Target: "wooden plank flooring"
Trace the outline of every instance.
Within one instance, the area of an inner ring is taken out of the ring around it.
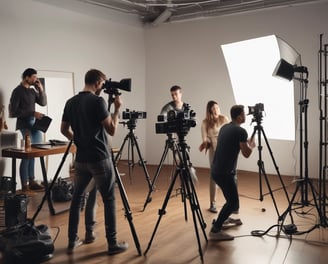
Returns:
[[[143,169],[136,164],[130,176],[128,168],[123,161],[119,164],[119,170],[123,174],[121,178],[127,194],[133,218],[132,222],[136,230],[142,253],[150,246],[146,256],[139,256],[123,207],[120,194],[117,189],[117,223],[118,239],[127,241],[130,246],[127,252],[113,256],[107,256],[106,252],[107,248],[104,231],[102,199],[98,197],[96,240],[93,244],[83,245],[76,249],[72,255],[66,255],[68,212],[53,216],[49,212],[46,202],[36,219],[36,224],[47,224],[51,229],[53,239],[58,232],[58,238],[54,241],[55,249],[53,258],[44,263],[52,264],[67,263],[73,264],[122,263],[140,264],[138,263],[175,264],[187,263],[192,264],[201,263],[196,235],[196,231],[188,200],[186,204],[188,221],[185,221],[184,205],[178,190],[181,181],[177,180],[166,207],[166,213],[161,219],[151,245],[149,243],[159,217],[158,210],[162,207],[174,170],[173,166],[164,165],[156,182],[156,190],[151,193],[152,201],[148,203],[144,211],[143,209],[149,189]],[[259,177],[257,173],[240,171],[238,175],[238,184],[241,206],[239,216],[244,224],[230,229],[226,232],[235,236],[233,241],[222,242],[206,241],[201,229],[198,224],[199,236],[205,263],[209,264],[214,263],[234,264],[245,263],[270,263],[277,264],[284,263],[289,264],[328,263],[328,235],[327,228],[320,227],[302,235],[293,235],[291,239],[274,227],[265,235],[260,237],[252,236],[251,232],[255,230],[265,231],[278,223],[278,215],[274,205],[274,200],[280,215],[287,209],[288,203],[283,190],[275,190],[281,187],[278,176],[267,176],[269,186],[274,190],[273,197],[269,194],[265,178],[261,179],[264,196],[263,202],[259,200]],[[201,208],[201,212],[207,225],[204,233],[208,234],[212,221],[217,215],[208,211],[209,203],[208,181],[209,169],[197,169],[198,182],[196,186],[196,192]],[[291,214],[299,231],[305,231],[319,222],[317,208],[312,205],[313,201],[311,196],[310,206],[300,206],[294,205]],[[28,216],[32,217],[40,204],[42,194],[31,195],[28,207]],[[289,197],[295,192],[295,185],[292,181],[294,177],[283,177]],[[84,238],[83,211],[79,231],[80,238]],[[219,189],[217,203],[220,209],[224,200]],[[148,165],[149,174],[152,179],[157,167]],[[67,207],[68,203],[61,204],[55,203],[56,210]],[[288,213],[284,225],[292,222]],[[294,202],[299,202],[301,196],[297,194]]]

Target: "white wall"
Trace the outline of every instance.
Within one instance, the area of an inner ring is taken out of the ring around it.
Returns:
[[[150,163],[158,163],[162,153],[166,136],[155,134],[154,123],[162,105],[170,99],[169,88],[174,84],[182,85],[183,92],[183,99],[191,105],[192,109],[196,111],[198,123],[197,127],[191,129],[187,137],[187,142],[191,147],[191,160],[195,166],[208,167],[208,158],[197,150],[201,140],[200,124],[205,115],[205,108],[208,100],[213,99],[219,102],[222,112],[228,115],[231,106],[235,104],[228,73],[220,45],[253,38],[275,34],[289,43],[301,54],[303,65],[307,66],[310,72],[308,94],[309,102],[309,133],[308,137],[309,145],[309,177],[318,177],[319,165],[319,122],[317,77],[318,73],[317,61],[319,46],[319,34],[324,33],[328,43],[327,30],[328,19],[327,15],[328,3],[317,4],[294,7],[280,8],[252,13],[210,19],[163,25],[155,28],[148,28],[146,32],[146,62],[147,108],[150,113],[147,125],[147,153]],[[269,140],[273,155],[281,173],[285,175],[297,175],[299,164],[298,143],[274,140]],[[240,157],[239,164],[239,169],[257,171],[258,149],[248,160]],[[263,159],[267,173],[275,172],[270,155],[264,145],[263,150]],[[285,122],[293,122],[282,117],[279,125],[283,130]],[[256,78],[256,69],[254,69],[254,78]]]
[[[123,110],[127,107],[133,110],[145,110],[145,60],[144,31],[139,27],[121,23],[116,23],[107,19],[93,17],[30,0],[1,0],[0,5],[0,34],[1,38],[0,59],[1,76],[0,81],[0,103],[5,104],[7,108],[12,90],[19,84],[22,72],[29,67],[45,71],[62,71],[74,73],[75,91],[79,91],[83,88],[85,72],[91,68],[97,68],[103,71],[110,78],[115,81],[128,77],[132,78],[132,93],[122,92]],[[114,139],[114,146],[119,146],[128,130],[120,125],[117,135]],[[137,131],[141,149],[145,149],[145,128],[141,125]],[[47,113],[54,119],[61,119],[62,108],[55,112]],[[15,130],[15,119],[7,119],[9,130]],[[11,175],[10,161],[6,159],[5,175]],[[37,175],[40,180],[41,175]]]
[[[111,19],[105,19],[103,13],[98,17],[63,9],[32,0],[1,0],[0,5],[0,34],[1,38],[0,65],[2,76],[0,80],[0,102],[7,106],[12,89],[19,83],[22,71],[28,67],[34,67],[39,70],[73,72],[76,92],[82,89],[84,73],[91,68],[99,68],[115,81],[128,77],[132,78],[132,93],[123,92],[122,98],[124,103],[122,110],[147,111],[147,120],[138,120],[136,132],[142,153],[149,164],[158,164],[163,151],[166,136],[155,134],[155,122],[161,106],[170,99],[169,89],[174,83],[183,86],[183,97],[197,113],[198,125],[191,129],[187,137],[187,142],[191,147],[191,160],[195,166],[208,167],[208,160],[204,153],[199,153],[198,148],[200,141],[200,123],[205,114],[205,104],[210,99],[218,100],[222,111],[227,114],[234,101],[230,82],[220,45],[242,40],[274,34],[284,39],[301,53],[303,64],[309,68],[310,73],[308,93],[309,101],[309,177],[318,177],[319,135],[319,119],[317,87],[317,54],[319,47],[319,34],[324,33],[327,41],[327,3],[285,8],[204,20],[162,25],[158,27],[143,29],[130,23],[115,22]],[[298,143],[270,140],[270,144],[281,173],[288,175],[296,175],[298,167]],[[240,159],[239,168],[247,170],[257,171],[257,152],[249,159]],[[118,132],[113,140],[113,145],[119,147],[128,131],[120,125]],[[264,161],[268,172],[273,171],[270,158],[264,153]],[[10,131],[15,129],[15,119],[7,119]],[[6,160],[5,174],[10,176],[10,161]],[[50,114],[54,118],[61,118],[61,108],[56,113]],[[284,122],[291,122],[282,117],[281,124],[277,124],[283,128]]]

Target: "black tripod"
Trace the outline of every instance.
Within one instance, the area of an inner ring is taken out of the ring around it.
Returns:
[[[137,250],[140,257],[142,254],[140,244],[138,238],[134,225],[132,221],[132,213],[129,204],[126,192],[123,185],[117,166],[116,162],[114,160],[114,155],[112,150],[112,156],[115,173],[116,178],[116,182],[119,188],[120,193],[125,212],[125,215],[129,223],[130,228],[135,244]]]
[[[134,226],[132,222],[132,215],[128,202],[127,196],[123,185],[115,163],[113,161],[115,172],[116,182],[119,188],[120,193],[124,207],[125,211],[125,216],[127,217],[134,240],[139,255],[142,255],[140,245],[138,239]],[[59,175],[61,169],[66,159],[67,155],[68,155],[73,141],[70,141],[65,152],[63,156],[60,164],[58,168],[52,181],[49,186],[46,186],[46,190],[44,195],[39,206],[38,206],[37,210],[30,221],[34,225],[35,220],[42,208],[44,203],[47,199],[51,199],[51,191]],[[112,158],[114,158],[113,153],[112,151]]]
[[[149,190],[151,190],[152,186],[150,178],[143,158],[142,157],[138,143],[134,131],[136,127],[136,120],[135,118],[131,118],[126,122],[119,122],[122,124],[127,126],[129,130],[128,134],[126,135],[122,144],[114,160],[116,164],[121,159],[123,150],[126,143],[127,141],[128,143],[128,160],[129,172],[130,182],[131,180],[131,171],[134,167],[135,163],[134,154],[134,147],[136,147],[139,158],[139,164],[141,164],[143,168],[145,174],[146,180],[148,184]],[[131,160],[130,157],[130,153],[131,155]]]
[[[144,211],[148,203],[150,203],[152,200],[151,193],[155,190],[155,186],[157,179],[159,175],[164,162],[167,156],[168,151],[169,149],[172,151],[174,160],[176,164],[175,156],[175,152],[176,154],[178,150],[177,142],[176,144],[175,138],[173,138],[173,134],[172,133],[168,133],[167,135],[168,137],[165,142],[165,145],[163,153],[161,157],[161,159],[156,171],[154,178],[153,178],[151,187],[149,190],[146,200],[144,204],[143,211]]]
[[[187,152],[187,145],[184,139],[185,135],[181,133],[179,136],[179,141],[177,145],[177,153],[179,160],[178,162],[176,161],[178,165],[172,180],[170,184],[161,209],[159,209],[159,217],[146,250],[143,255],[146,255],[151,246],[153,240],[161,219],[164,214],[166,213],[165,209],[167,205],[169,200],[178,175],[179,175],[181,183],[181,189],[184,199],[189,199],[190,208],[192,212],[194,227],[197,239],[198,245],[199,254],[203,263],[203,254],[200,241],[200,237],[198,229],[198,223],[202,231],[205,239],[207,242],[207,237],[205,232],[206,224],[202,215],[199,204],[195,188],[191,178],[190,172],[188,167],[189,159]]]
[[[56,182],[62,167],[64,165],[66,158],[70,151],[71,146],[73,142],[72,139],[67,146],[67,147],[60,163],[58,167],[54,177],[50,184],[48,186],[48,182],[47,180],[43,181],[45,182],[45,193],[36,211],[31,220],[32,223],[34,224],[36,218],[40,212],[42,208],[45,201],[48,200],[48,203],[51,214],[54,215],[56,214],[55,210],[52,203],[51,191],[53,187]],[[70,209],[65,209],[64,211],[58,212],[56,213],[60,213],[68,210]],[[45,166],[43,166],[42,167],[45,171]]]
[[[254,115],[254,117],[252,121],[256,121],[256,126],[254,126],[254,130],[252,135],[251,138],[253,138],[257,131],[258,139],[258,149],[259,159],[257,163],[258,165],[259,173],[260,197],[260,201],[263,201],[262,182],[262,177],[263,175],[268,188],[270,196],[271,196],[275,209],[278,216],[278,223],[282,221],[281,225],[285,219],[287,212],[285,212],[281,215],[280,215],[274,195],[268,178],[265,170],[264,163],[262,159],[262,144],[261,139],[263,134],[264,139],[272,160],[274,166],[277,174],[279,178],[282,188],[284,191],[287,201],[290,203],[289,197],[285,186],[279,171],[279,167],[277,165],[275,160],[270,146],[263,128],[261,124],[262,120],[262,112],[259,112]],[[293,223],[293,219],[291,213],[290,214],[290,215],[292,223]]]

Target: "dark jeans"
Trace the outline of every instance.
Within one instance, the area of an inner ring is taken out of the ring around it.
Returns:
[[[96,211],[96,203],[97,189],[95,186],[91,191],[86,194],[85,214],[85,223],[86,231],[91,232],[93,232],[96,223],[95,219]]]
[[[74,191],[71,203],[69,216],[68,237],[71,242],[78,238],[78,228],[80,216],[81,204],[84,194],[86,188],[91,179],[94,178],[97,189],[101,194],[104,205],[104,214],[106,235],[109,245],[116,244],[116,219],[115,196],[115,177],[111,158],[97,162],[91,163],[83,163],[75,162],[75,168]],[[95,209],[87,205],[85,213],[92,216]]]
[[[226,219],[235,211],[239,209],[239,198],[236,181],[235,180],[235,174],[231,173],[233,174],[221,175],[213,175],[212,173],[212,177],[217,184],[221,189],[226,200],[226,202],[219,213],[217,219],[214,224],[215,229],[220,230],[221,230],[223,224]]]

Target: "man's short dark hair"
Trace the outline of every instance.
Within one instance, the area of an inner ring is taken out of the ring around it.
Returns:
[[[106,75],[100,71],[96,69],[90,69],[85,75],[85,84],[87,85],[91,85],[95,84],[99,81],[101,80],[105,80],[106,79]]]
[[[231,119],[234,120],[244,111],[244,106],[242,105],[235,105],[231,107],[230,112]]]
[[[22,75],[22,79],[25,79],[26,77],[30,77],[35,74],[37,74],[37,71],[35,69],[31,68],[27,68],[23,73]]]
[[[175,92],[173,91],[181,90],[181,87],[177,85],[175,85],[170,88],[170,92]]]

